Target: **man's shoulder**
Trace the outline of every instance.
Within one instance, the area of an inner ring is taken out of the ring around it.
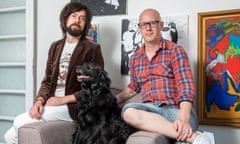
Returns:
[[[177,43],[173,42],[169,40],[164,39],[166,40],[164,40],[165,46],[165,48],[171,50],[169,49],[183,48],[183,46]]]
[[[143,57],[144,53],[139,49],[133,53],[130,58],[131,61],[139,61],[139,59],[141,59]]]
[[[144,55],[145,51],[143,46],[141,47],[134,52],[133,54],[136,58],[137,57]]]
[[[174,56],[179,55],[177,56],[181,55],[184,56],[182,55],[187,55],[185,48],[181,45],[168,40],[167,40],[165,44],[165,50],[167,50],[170,55],[176,55]]]
[[[59,39],[52,42],[51,46],[55,46],[61,44],[65,43],[64,42],[64,39],[62,38],[63,39]]]
[[[166,43],[163,45],[165,45],[167,49],[171,49],[175,47],[176,47],[177,44],[169,40],[166,39],[162,42]]]
[[[89,45],[93,45],[94,46],[99,45],[99,44],[91,40],[87,39],[84,39],[81,41]]]
[[[99,44],[92,41],[88,39],[81,39],[80,38],[79,43],[81,43],[81,45],[95,46],[99,45]],[[61,45],[59,46],[63,46],[65,42],[65,38],[61,38],[63,39],[59,39],[57,40],[52,42],[51,46],[53,47]]]

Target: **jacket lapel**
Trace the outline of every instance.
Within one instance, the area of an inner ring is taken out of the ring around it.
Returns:
[[[85,41],[80,39],[79,42],[75,48],[71,57],[70,64],[69,62],[68,76],[68,78],[70,73],[71,75],[72,71],[75,71],[75,69],[73,69],[77,63],[78,62],[77,58],[78,60],[78,57],[82,54],[80,53],[84,51],[84,43],[83,42]]]

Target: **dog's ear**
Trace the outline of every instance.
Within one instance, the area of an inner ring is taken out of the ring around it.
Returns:
[[[99,79],[100,85],[101,85],[108,88],[110,87],[111,81],[109,77],[108,76],[107,72],[103,70],[99,73]]]

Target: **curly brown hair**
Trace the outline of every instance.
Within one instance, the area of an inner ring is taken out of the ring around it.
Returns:
[[[66,22],[69,16],[70,15],[75,12],[83,10],[86,12],[86,24],[83,30],[83,32],[81,36],[81,39],[84,39],[87,34],[89,29],[91,25],[92,16],[92,12],[91,11],[87,6],[80,2],[69,2],[71,3],[66,4],[64,8],[62,10],[60,14],[60,22],[62,31],[65,35],[66,31]]]

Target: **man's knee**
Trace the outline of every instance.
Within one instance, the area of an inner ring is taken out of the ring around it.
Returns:
[[[10,139],[9,136],[9,135],[8,131],[7,131],[4,136],[5,142],[8,144]]]
[[[10,144],[17,143],[17,138],[16,133],[14,128],[13,127],[11,128],[5,133],[4,137],[6,144]]]
[[[139,118],[139,114],[138,111],[140,111],[134,108],[127,108],[123,113],[123,118],[126,122],[131,124],[132,123],[136,124],[139,123],[139,119],[138,116]]]
[[[27,113],[23,113],[19,115],[16,117],[15,118],[13,122],[13,125],[15,129],[18,129],[24,125],[29,123],[33,123],[33,122],[37,121],[37,120],[30,118],[29,114],[26,112]]]
[[[23,121],[23,117],[22,119],[23,115],[24,114],[22,114],[18,115],[18,116],[14,118],[13,125],[16,129],[17,129],[23,125],[24,124]]]

